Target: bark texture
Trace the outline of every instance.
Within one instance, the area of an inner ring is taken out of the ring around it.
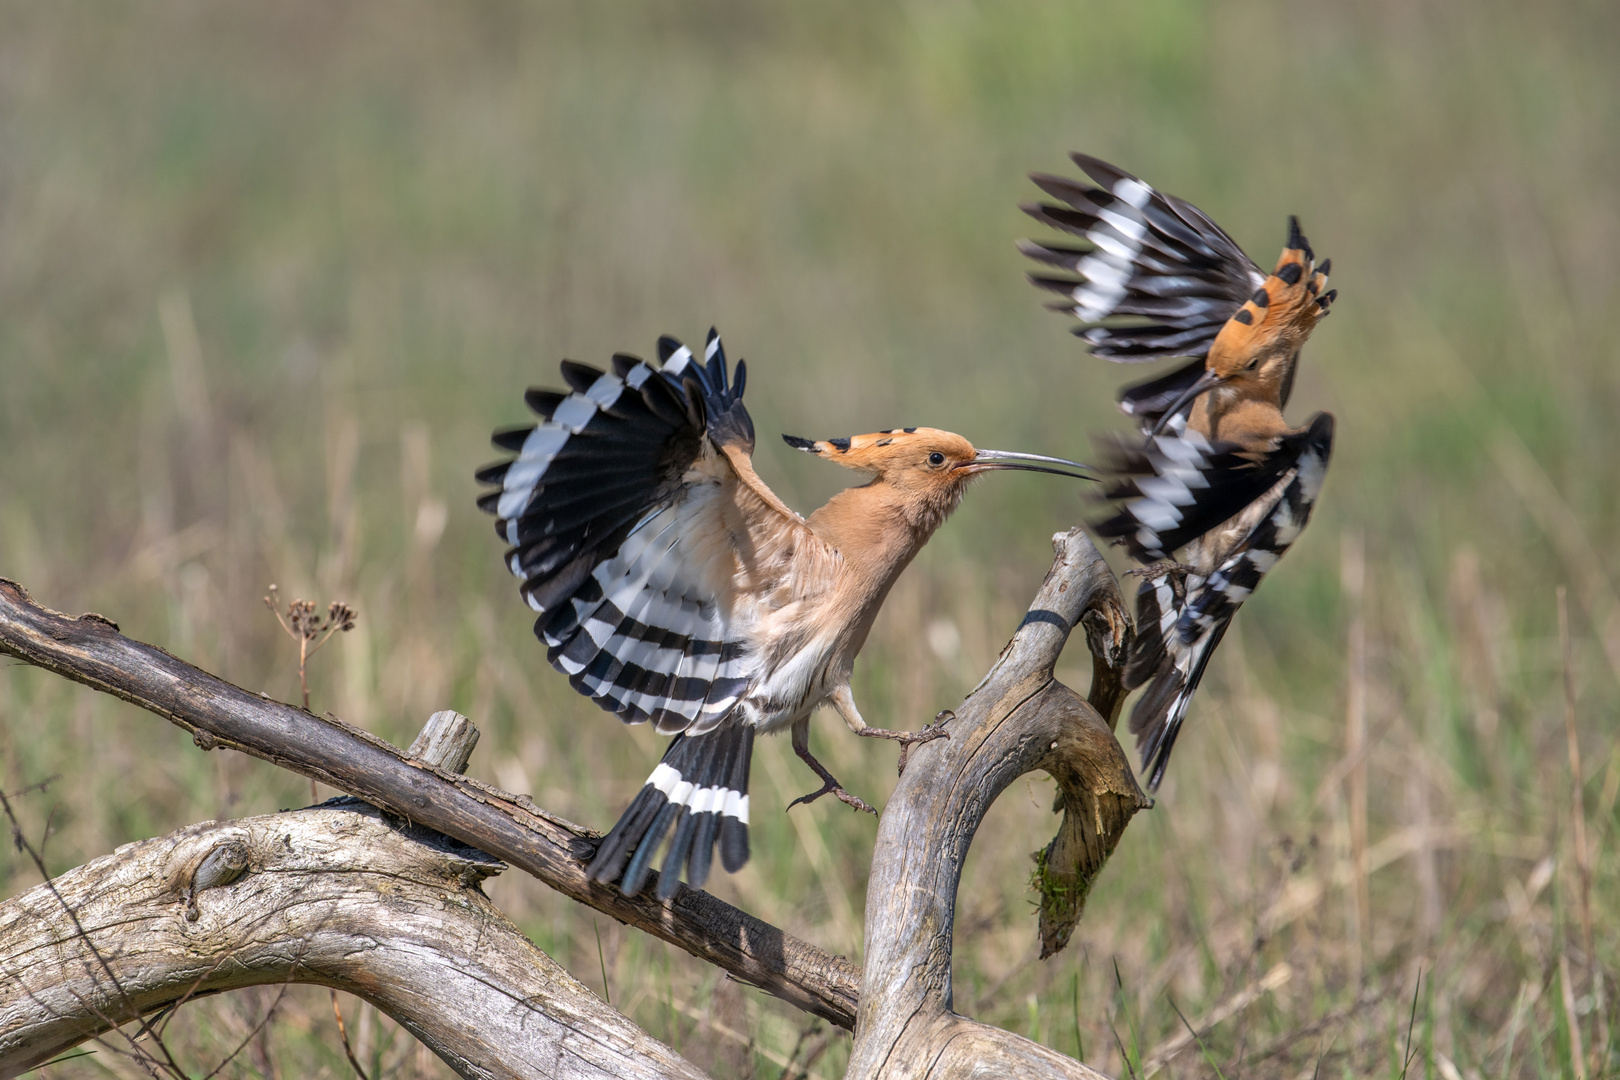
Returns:
[[[1122,658],[1125,643],[1108,628],[1129,626],[1114,577],[1082,531],[1055,536],[1057,559],[1017,633],[996,664],[947,725],[951,738],[927,743],[917,751],[881,818],[866,907],[864,980],[849,1077],[1097,1077],[1097,1072],[1035,1043],[952,1012],[951,960],[955,905],[962,866],[976,829],[996,797],[1019,776],[1039,768],[1058,779],[1064,816],[1058,835],[1038,860],[1042,895],[1041,925],[1044,954],[1062,947],[1082,912],[1086,894],[1135,810],[1148,806],[1106,718],[1052,676],[1053,669],[1072,628],[1090,615],[1107,657]]]
[[[868,891],[865,973],[701,892],[684,889],[669,903],[590,884],[583,874],[597,835],[461,775],[478,731],[454,712],[437,713],[407,754],[349,725],[256,696],[121,634],[102,616],[67,617],[35,605],[18,585],[0,579],[0,651],[152,710],[190,731],[201,749],[236,748],[379,805],[334,805],[234,823],[206,823],[130,846],[0,906],[0,1076],[11,1074],[122,1022],[184,998],[254,984],[299,981],[334,985],[374,1001],[467,1076],[696,1076],[696,1070],[571,979],[490,906],[477,884],[507,861],[583,903],[684,948],[742,980],[856,1032],[847,1077],[1098,1077],[1083,1065],[1035,1043],[952,1012],[951,957],[957,890],[966,853],[991,803],[1020,775],[1042,769],[1057,779],[1062,820],[1053,841],[1035,857],[1043,957],[1066,946],[1090,889],[1133,814],[1148,804],[1113,733],[1124,695],[1119,679],[1132,629],[1117,582],[1079,529],[1054,537],[1057,559],[1010,644],[946,726],[950,737],[918,747],[880,821]],[[1094,660],[1089,702],[1053,678],[1056,661],[1075,626],[1082,627]]]
[[[95,613],[73,618],[37,606],[19,584],[0,578],[0,651],[154,712],[190,732],[200,749],[235,749],[334,787],[495,855],[577,901],[678,946],[734,976],[840,1026],[853,1028],[860,978],[859,969],[701,891],[684,888],[671,902],[659,901],[651,888],[632,899],[615,888],[587,881],[584,868],[599,835],[537,808],[531,801],[412,759],[381,739],[330,716],[321,717],[252,693],[188,664],[155,647],[122,636],[113,622]]]
[[[346,803],[225,823],[204,822],[161,838],[131,844],[38,887],[0,906],[0,1078],[16,1075],[112,1027],[188,998],[247,986],[291,982],[324,984],[362,996],[393,1017],[464,1077],[658,1078],[703,1076],[700,1071],[602,1001],[527,940],[484,896],[478,883],[503,868],[500,861],[430,830],[388,818],[373,808],[347,799]]]

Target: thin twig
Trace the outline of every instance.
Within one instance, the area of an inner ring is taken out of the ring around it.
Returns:
[[[287,991],[289,983],[283,982],[276,996],[259,1021],[230,1053],[212,1070],[202,1080],[212,1080],[269,1024]]]
[[[1413,1031],[1415,1026],[1415,1016],[1421,988],[1422,971],[1419,966],[1417,974],[1406,1036],[1406,1047],[1403,1054],[1404,1060],[1399,1080],[1405,1080],[1414,1055],[1411,1047]]]
[[[1114,1024],[1110,1021],[1109,1026],[1121,1055],[1121,1059],[1127,1070],[1130,1080],[1136,1080],[1136,1073],[1122,1040]]]
[[[284,615],[279,606],[279,593],[276,585],[271,584],[263,600],[285,632],[296,641],[299,649],[298,669],[302,706],[305,712],[310,712],[310,698],[307,674],[309,659],[338,632],[346,632],[354,627],[358,613],[346,604],[336,601],[329,604],[326,618],[316,616],[317,606],[310,601],[295,599],[289,602]],[[336,989],[330,989],[330,1000],[344,1053],[360,1080],[370,1080],[352,1047],[340,1006]],[[312,802],[318,799],[317,781],[312,776],[310,784]]]
[[[598,921],[593,918],[593,923],[604,989],[604,1001],[611,1006],[611,995],[605,963],[605,957],[603,949]]]
[[[353,1050],[347,1031],[345,1022],[340,1009],[336,990],[331,988],[330,993],[331,1006],[337,1023],[343,1049],[349,1063],[360,1080],[370,1080],[364,1068]]]
[[[1200,1034],[1196,1031],[1176,1004],[1173,999],[1168,997],[1166,999],[1203,1055],[1206,1063],[1214,1070],[1218,1080],[1225,1080],[1224,1075],[1214,1060],[1213,1054],[1209,1050]]]
[[[1349,532],[1343,537],[1341,579],[1351,610],[1347,639],[1348,687],[1346,709],[1346,759],[1354,762],[1348,771],[1348,805],[1351,870],[1351,891],[1354,913],[1354,947],[1352,951],[1354,982],[1360,983],[1366,941],[1370,919],[1370,901],[1367,878],[1368,810],[1368,782],[1366,756],[1362,749],[1367,745],[1366,696],[1366,636],[1364,597],[1366,575],[1363,542],[1361,533]]]

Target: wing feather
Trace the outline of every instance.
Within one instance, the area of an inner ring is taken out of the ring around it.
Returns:
[[[1020,249],[1035,261],[1067,272],[1067,276],[1032,275],[1032,282],[1069,298],[1067,308],[1083,324],[1076,330],[1094,355],[1121,362],[1139,362],[1174,356],[1203,357],[1222,326],[1266,277],[1223,230],[1190,203],[1157,191],[1130,174],[1097,159],[1076,153],[1072,158],[1096,184],[1039,173],[1030,177],[1044,193],[1062,203],[1028,204],[1022,208],[1035,220],[1084,241],[1081,245],[1023,242]]]
[[[704,733],[730,714],[758,677],[761,624],[781,587],[806,559],[837,558],[754,474],[750,460],[755,430],[740,397],[747,377],[741,360],[732,376],[718,335],[711,331],[701,360],[674,338],[659,339],[660,368],[625,354],[615,355],[610,373],[569,361],[561,369],[571,393],[531,389],[526,399],[542,420],[531,428],[498,431],[495,444],[517,456],[478,471],[480,481],[498,486],[478,500],[511,546],[505,560],[538,615],[535,632],[548,647],[548,659],[580,692],[629,723],[652,722],[663,732]]]
[[[1150,791],[1158,787],[1188,708],[1209,661],[1237,611],[1303,531],[1319,493],[1331,451],[1332,416],[1320,413],[1293,443],[1297,449],[1274,497],[1260,508],[1249,531],[1228,546],[1219,563],[1207,574],[1170,571],[1144,583],[1137,597],[1137,629],[1124,680],[1127,688],[1149,685],[1133,709],[1130,726],[1137,739]]]
[[[1134,559],[1145,562],[1165,559],[1249,507],[1282,481],[1308,454],[1320,458],[1324,465],[1331,446],[1334,418],[1323,412],[1302,430],[1283,434],[1266,453],[1249,452],[1229,443],[1213,442],[1187,427],[1183,418],[1174,418],[1163,433],[1142,444],[1120,440],[1112,444],[1112,457],[1106,469],[1113,476],[1101,497],[1116,502],[1117,512],[1097,525],[1098,533],[1124,544]]]

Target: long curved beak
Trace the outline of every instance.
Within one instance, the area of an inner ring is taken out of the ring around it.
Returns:
[[[977,450],[973,460],[954,467],[972,474],[995,470],[1011,470],[1040,472],[1086,480],[1099,480],[1096,476],[1086,474],[1092,471],[1090,466],[1065,459],[1041,455],[995,450]]]
[[[1192,385],[1188,387],[1162,415],[1149,433],[1149,438],[1158,435],[1167,422],[1200,395],[1216,387],[1224,381],[1221,375],[1212,370],[1206,369]]]

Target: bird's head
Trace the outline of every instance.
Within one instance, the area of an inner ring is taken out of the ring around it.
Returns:
[[[851,469],[872,473],[885,483],[923,502],[948,510],[954,507],[970,478],[998,469],[1053,473],[1078,479],[1095,479],[1085,473],[1090,467],[1064,459],[1031,454],[978,449],[960,435],[938,429],[918,427],[896,429],[843,438],[813,440],[784,435],[784,441],[790,446]]]
[[[1275,268],[1250,298],[1225,323],[1210,346],[1204,373],[1165,415],[1173,416],[1188,402],[1205,392],[1219,388],[1269,399],[1280,407],[1287,397],[1299,352],[1319,320],[1329,312],[1337,290],[1325,290],[1332,260],[1315,265],[1313,252],[1295,217],[1289,217],[1290,236]]]

